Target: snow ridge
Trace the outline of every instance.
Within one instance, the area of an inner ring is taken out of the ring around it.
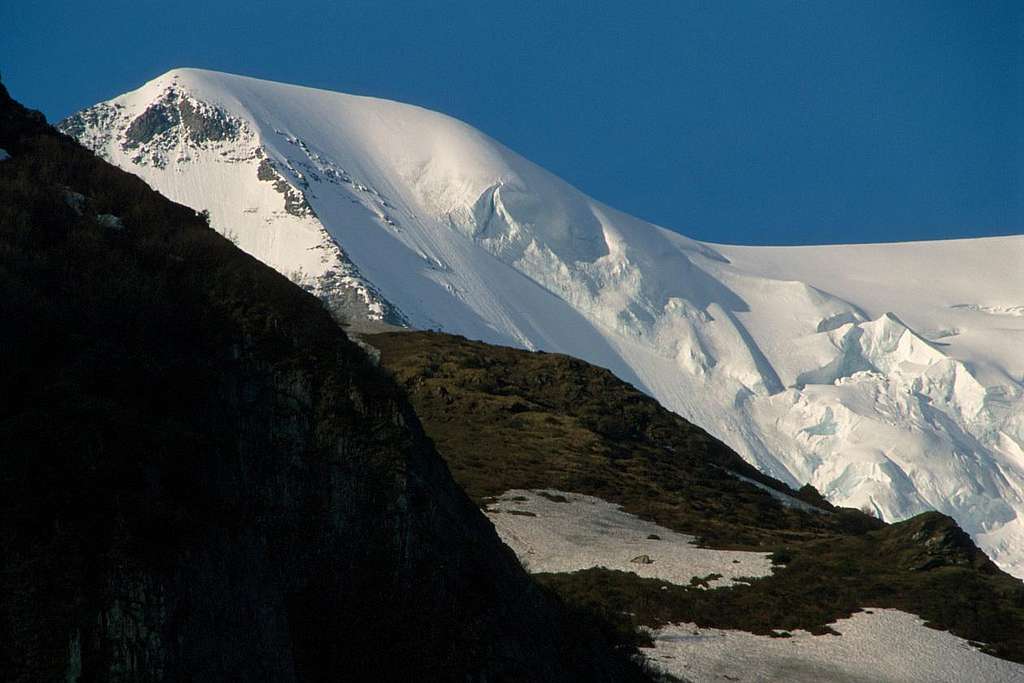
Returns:
[[[171,199],[207,212],[212,226],[245,250],[284,273],[301,286],[324,299],[338,314],[403,325],[405,316],[368,281],[320,221],[308,200],[311,177],[317,182],[350,182],[343,171],[317,164],[316,158],[305,161],[291,158],[264,144],[260,131],[243,117],[229,113],[222,105],[201,100],[174,74],[160,82],[147,85],[145,98],[118,98],[108,103],[100,103],[62,121],[59,127],[112,163],[130,169]],[[288,143],[310,153],[302,141],[285,136]]]
[[[114,163],[137,174],[168,197],[202,211],[243,248],[335,304],[342,314],[458,333],[490,342],[567,353],[607,367],[726,442],[761,469],[796,486],[809,481],[836,504],[862,507],[893,521],[933,508],[953,516],[1004,569],[1024,577],[1024,353],[1024,237],[881,245],[763,248],[703,244],[608,208],[462,122],[418,107],[193,69],[179,69],[61,122],[64,130]]]

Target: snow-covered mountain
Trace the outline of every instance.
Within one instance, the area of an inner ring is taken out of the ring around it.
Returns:
[[[211,224],[248,251],[351,315],[420,328],[438,328],[495,343],[563,352],[603,365],[728,443],[762,470],[795,486],[809,481],[836,504],[869,508],[891,522],[933,508],[951,515],[1009,572],[1024,577],[1024,237],[894,244],[779,248],[703,244],[607,207],[462,122],[414,106],[193,69],[179,69],[62,121],[60,127],[113,163],[134,172],[171,199],[209,212]]]

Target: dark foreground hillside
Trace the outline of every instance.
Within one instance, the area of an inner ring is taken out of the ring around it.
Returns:
[[[867,607],[891,607],[917,614],[934,626],[983,644],[985,652],[1024,663],[1024,583],[1000,571],[949,517],[930,512],[890,526],[856,510],[833,508],[811,486],[790,495],[818,508],[810,511],[787,506],[764,490],[789,491],[784,485],[759,473],[726,446],[604,370],[567,356],[502,348],[438,333],[405,332],[374,335],[367,340],[382,352],[382,362],[404,386],[426,430],[461,485],[480,504],[510,489],[554,489],[596,496],[670,529],[697,536],[709,547],[774,552],[775,574],[742,586],[705,590],[699,585],[684,587],[604,569],[537,576],[568,599],[620,620],[622,628],[680,622],[760,633],[799,628],[822,634],[831,622]],[[739,480],[734,473],[759,483],[761,487]]]
[[[100,161],[11,100],[0,85],[0,145],[12,158],[0,162],[0,681],[314,680],[641,680],[641,672],[623,653],[612,651],[596,628],[571,613],[527,576],[470,499],[458,489],[399,391],[336,326],[318,301],[219,237],[192,211],[163,199],[137,179]]]

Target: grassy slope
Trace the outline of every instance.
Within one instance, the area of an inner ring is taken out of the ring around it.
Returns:
[[[760,474],[720,442],[603,370],[569,357],[492,346],[448,335],[418,332],[375,335],[367,340],[382,351],[382,362],[405,387],[425,427],[458,481],[478,503],[512,488],[553,488],[597,496],[671,529],[696,535],[709,547],[773,551],[782,563],[773,575],[744,586],[709,591],[669,586],[629,574],[598,569],[540,578],[566,597],[622,620],[625,611],[634,626],[691,620],[701,625],[766,633],[773,629],[802,628],[821,633],[830,622],[867,606],[901,608],[968,639],[984,642],[987,652],[1024,662],[1024,585],[999,570],[948,517],[930,512],[898,524],[886,525],[855,510],[833,508],[809,488],[791,493],[820,506],[824,513],[808,513],[786,507],[762,490],[728,475],[730,470],[784,491],[785,486]]]

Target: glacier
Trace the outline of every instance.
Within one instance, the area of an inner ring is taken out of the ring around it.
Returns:
[[[455,333],[489,342],[570,354],[607,368],[727,443],[758,468],[794,486],[811,483],[835,504],[861,508],[892,522],[933,508],[952,516],[1004,570],[1024,578],[1024,236],[891,244],[789,247],[752,247],[702,243],[607,207],[461,121],[416,106],[195,69],[175,69],[130,92],[77,113],[58,126],[107,160],[137,175],[166,196],[208,214],[211,224],[242,248],[353,318]]]

